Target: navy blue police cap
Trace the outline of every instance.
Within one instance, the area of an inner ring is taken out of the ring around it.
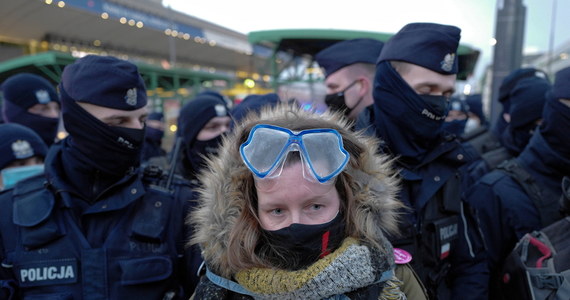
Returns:
[[[14,123],[0,124],[0,170],[4,169],[4,167],[17,160],[25,159],[37,156],[44,158],[48,150],[46,145],[37,133],[27,127]]]
[[[570,67],[565,68],[559,71],[555,74],[555,82],[552,88],[552,96],[556,99],[570,99]]]
[[[59,98],[53,85],[46,79],[37,75],[29,73],[20,73],[10,77],[3,82],[0,88],[2,91],[4,100],[16,105],[24,109],[27,109],[37,104],[46,104],[52,101],[59,103]]]
[[[147,120],[154,120],[163,122],[164,121],[164,117],[163,113],[159,112],[152,112],[148,114]]]
[[[546,99],[546,93],[551,87],[550,82],[545,78],[532,76],[519,80],[518,82],[512,90],[509,96],[510,100],[510,106],[509,113],[511,117],[510,120],[510,124],[512,128],[519,128],[532,123],[541,118]]]
[[[68,97],[77,102],[82,102],[114,109],[131,111],[144,107],[147,103],[147,98],[145,85],[136,65],[130,62],[110,56],[106,56],[88,55],[65,67],[59,89],[63,88],[62,97]]]
[[[384,43],[375,39],[359,38],[338,42],[322,50],[315,55],[315,59],[321,68],[322,67],[325,71],[325,77],[329,76],[340,69],[356,63],[362,63],[375,64],[376,61],[383,47]]]
[[[503,79],[499,88],[499,94],[498,98],[499,102],[503,103],[504,109],[507,113],[510,109],[508,101],[510,93],[520,80],[530,77],[537,77],[547,79],[547,76],[545,72],[534,68],[522,68],[513,71]]]
[[[459,45],[461,29],[454,26],[431,23],[411,23],[406,25],[386,42],[378,58],[378,62],[387,61],[402,61],[417,65],[431,70],[440,74],[449,75],[458,73],[458,63],[457,50]]]
[[[269,93],[261,95],[254,94],[246,96],[243,101],[233,108],[230,114],[232,117],[234,122],[238,123],[250,112],[254,111],[259,113],[263,107],[270,106],[276,106],[280,101],[279,96],[274,93]]]
[[[187,145],[191,145],[195,140],[198,134],[202,129],[212,118],[220,116],[229,116],[229,111],[225,102],[220,97],[204,94],[198,96],[184,105],[179,113],[178,122],[178,136],[182,137]]]

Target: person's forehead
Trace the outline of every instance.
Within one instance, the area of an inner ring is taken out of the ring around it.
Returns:
[[[402,76],[407,81],[412,81],[412,85],[433,85],[454,86],[456,79],[456,75],[447,75],[441,74],[421,66],[410,63],[408,71]]]
[[[288,202],[282,204],[290,204],[298,201],[303,202],[308,199],[313,199],[317,198],[321,200],[329,200],[333,201],[333,199],[324,196],[320,193],[315,191],[322,191],[323,185],[317,182],[310,182],[303,177],[303,165],[300,161],[289,165],[284,166],[280,176],[275,179],[270,179],[279,181],[275,188],[263,193],[270,197],[261,197],[263,203],[267,203],[276,204],[280,202]],[[286,197],[271,197],[272,193],[274,195],[280,195]],[[330,189],[337,189],[334,185]],[[302,186],[307,188],[294,188]]]

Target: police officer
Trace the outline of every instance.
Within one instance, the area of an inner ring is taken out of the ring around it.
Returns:
[[[510,93],[520,80],[530,77],[537,77],[547,79],[546,75],[543,71],[533,68],[522,68],[514,71],[504,78],[499,88],[498,100],[502,106],[502,111],[500,116],[495,122],[493,126],[489,131],[485,126],[462,137],[462,141],[465,142],[465,146],[478,158],[484,154],[499,148],[503,146],[501,138],[505,129],[510,121],[511,117],[509,113],[510,109]]]
[[[14,186],[17,182],[21,180],[43,172],[43,163],[45,155],[47,151],[47,146],[35,132],[28,128],[18,124],[0,124],[0,191],[8,189]]]
[[[148,115],[146,122],[145,138],[145,142],[142,151],[142,161],[148,161],[150,158],[160,156],[166,156],[166,151],[162,147],[162,139],[164,135],[165,126],[164,117],[163,113],[159,112],[153,112]]]
[[[209,155],[216,155],[222,138],[223,134],[229,131],[231,118],[230,119],[229,110],[225,102],[221,97],[217,97],[207,93],[202,93],[184,105],[180,112],[178,120],[178,130],[177,135],[182,139],[182,144],[176,168],[178,174],[191,181],[194,187],[200,184],[197,179],[197,174],[205,165],[205,157]]]
[[[369,128],[372,122],[371,117],[373,117],[372,108],[373,101],[372,92],[375,70],[375,63],[382,49],[384,43],[377,40],[365,38],[360,38],[338,42],[326,48],[315,55],[315,59],[325,72],[325,82],[327,93],[325,97],[325,102],[330,109],[342,111],[350,120],[356,120],[355,129],[365,129]]]
[[[60,112],[59,98],[53,86],[49,81],[38,75],[27,73],[21,73],[10,77],[2,83],[0,89],[2,89],[4,101],[2,109],[5,123],[17,123],[30,128],[36,132],[44,141],[49,146],[54,142],[57,134]]]
[[[0,251],[1,269],[0,286],[9,290],[15,299],[22,299],[38,295],[53,299],[186,299],[192,292],[194,283],[192,279],[200,262],[190,265],[193,259],[184,248],[188,230],[183,223],[188,209],[188,184],[174,178],[171,185],[163,184],[159,175],[150,176],[139,171],[140,153],[144,137],[147,97],[143,80],[134,64],[112,57],[89,55],[64,68],[59,88],[61,95],[63,120],[70,136],[51,147],[45,161],[45,174],[19,182],[12,191],[0,197]]]
[[[564,176],[570,175],[570,135],[568,131],[570,124],[570,67],[557,72],[555,82],[547,97],[543,112],[542,123],[520,155],[516,158],[505,163],[483,177],[467,193],[467,201],[476,209],[481,228],[488,249],[492,288],[501,280],[498,276],[503,261],[519,239],[526,233],[545,227],[561,217],[558,202],[563,192],[560,184]],[[491,299],[499,299],[500,289],[491,289]]]
[[[546,100],[546,93],[551,87],[550,83],[546,78],[539,76],[531,76],[519,80],[508,95],[508,116],[509,122],[503,131],[500,140],[503,146],[488,152],[482,154],[480,158],[470,163],[465,169],[464,184],[464,188],[468,188],[483,176],[495,168],[501,163],[506,160],[519,155],[528,143],[533,133],[537,126],[542,120],[542,115],[544,104]]]
[[[448,106],[448,100],[453,93],[458,67],[456,53],[460,38],[460,28],[432,23],[413,23],[405,26],[386,43],[378,59],[374,88],[374,108],[376,133],[385,142],[382,150],[395,156],[403,181],[400,199],[411,209],[405,212],[405,221],[401,224],[402,236],[392,238],[394,246],[411,252],[413,257],[412,264],[428,290],[430,299],[486,299],[487,273],[482,242],[473,219],[460,197],[460,181],[458,169],[469,157],[453,135],[446,135],[442,129]]]

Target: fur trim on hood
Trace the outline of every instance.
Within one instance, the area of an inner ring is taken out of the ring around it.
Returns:
[[[292,130],[300,130],[312,128],[332,128],[337,130],[343,138],[344,147],[350,154],[350,160],[346,168],[336,179],[344,183],[344,193],[339,192],[342,201],[349,202],[345,218],[347,225],[347,234],[366,244],[383,252],[392,251],[385,248],[386,234],[397,235],[398,221],[398,213],[405,207],[396,197],[399,187],[399,182],[391,160],[385,155],[377,154],[378,140],[365,136],[360,132],[351,131],[349,123],[339,114],[329,112],[320,115],[305,111],[295,106],[283,104],[273,108],[267,108],[258,113],[250,113],[228,136],[224,137],[218,156],[208,158],[208,166],[198,175],[202,185],[199,189],[199,205],[187,218],[187,222],[193,226],[195,231],[190,243],[200,245],[203,257],[209,269],[220,276],[231,278],[244,267],[267,267],[267,263],[255,255],[252,250],[257,242],[260,228],[254,207],[257,201],[253,176],[243,161],[239,153],[239,146],[245,142],[252,127],[258,124],[269,124],[288,128]],[[250,261],[240,261],[240,257],[255,257]],[[255,202],[251,207],[248,201]]]

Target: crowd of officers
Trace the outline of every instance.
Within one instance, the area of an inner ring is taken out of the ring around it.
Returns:
[[[207,156],[216,155],[223,136],[249,112],[280,104],[277,94],[251,95],[231,110],[224,96],[208,90],[199,94],[180,109],[176,142],[167,154],[161,146],[164,130],[164,115],[148,111],[145,85],[134,63],[110,57],[89,55],[66,67],[56,91],[51,83],[39,76],[25,73],[12,76],[1,84],[3,122],[0,126],[0,299],[189,299],[205,272],[199,245],[187,245],[194,228],[184,220],[197,203],[201,172],[208,164]],[[455,96],[460,28],[432,23],[413,23],[405,26],[386,43],[366,38],[338,42],[314,56],[325,73],[326,105],[350,120],[354,130],[379,139],[378,152],[392,157],[401,181],[397,198],[405,205],[398,225],[400,234],[388,237],[393,246],[411,255],[411,264],[429,299],[501,299],[500,276],[503,261],[520,238],[561,218],[559,207],[563,179],[570,173],[570,67],[559,71],[553,79],[534,67],[515,70],[501,83],[499,99],[504,110],[494,125],[485,120],[480,95]],[[55,143],[60,118],[69,136]]]

